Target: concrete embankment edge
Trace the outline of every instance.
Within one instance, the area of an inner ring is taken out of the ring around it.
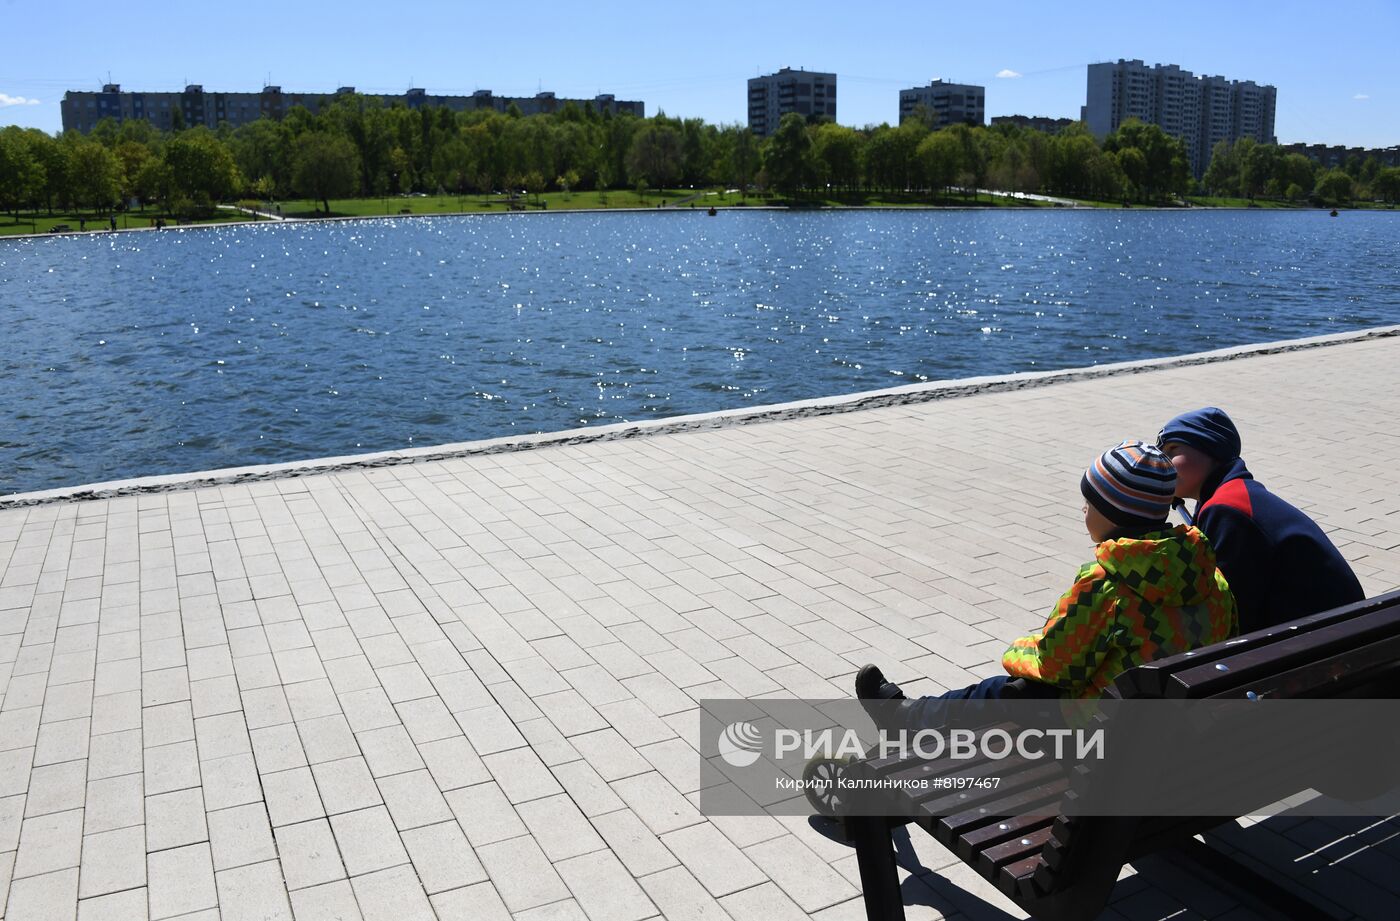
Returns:
[[[154,476],[0,496],[0,510],[30,506],[166,492],[473,456],[720,428],[729,426],[777,421],[1009,391],[1301,351],[1400,335],[1400,325],[1319,336],[1247,345],[1176,356],[1068,369],[944,380],[794,402],[520,436],[489,439],[418,448],[263,465]]]

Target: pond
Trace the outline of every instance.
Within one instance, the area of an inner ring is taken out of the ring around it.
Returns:
[[[251,225],[0,242],[0,401],[0,494],[123,478],[411,447],[782,402],[939,379],[1106,363],[1400,322],[1400,219],[1388,213],[1055,210],[780,212],[536,214]]]

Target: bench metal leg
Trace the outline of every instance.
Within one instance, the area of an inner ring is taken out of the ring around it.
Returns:
[[[882,817],[850,817],[848,821],[849,834],[855,846],[868,921],[906,921],[889,821]]]

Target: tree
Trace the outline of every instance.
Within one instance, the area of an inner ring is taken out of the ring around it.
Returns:
[[[813,133],[814,152],[819,174],[826,183],[841,189],[853,189],[858,186],[860,179],[862,136],[853,129],[833,123],[826,123],[817,127]]]
[[[36,202],[42,195],[45,184],[44,164],[37,157],[25,130],[12,126],[0,130],[0,208],[16,213],[21,206]]]
[[[1304,196],[1312,190],[1315,179],[1315,167],[1312,161],[1302,154],[1290,153],[1274,160],[1274,181],[1282,190],[1288,190],[1296,186],[1298,190],[1297,195],[1284,191],[1288,198],[1295,200]]]
[[[278,121],[270,118],[260,118],[235,130],[230,142],[230,147],[241,173],[247,177],[271,177],[275,194],[290,190],[293,143],[292,129],[287,120]]]
[[[1115,156],[1095,149],[1088,157],[1085,163],[1086,192],[1092,197],[1104,200],[1112,200],[1120,198],[1125,192],[1127,185],[1127,179]]]
[[[681,124],[683,157],[681,182],[691,185],[703,185],[709,180],[712,172],[715,131],[712,126],[707,126],[701,118],[685,119]]]
[[[361,167],[358,154],[353,144],[344,137],[324,132],[312,132],[299,137],[296,143],[293,176],[294,185],[302,194],[324,203],[326,212],[330,213],[329,198],[353,195],[356,190]]]
[[[469,147],[459,138],[455,137],[437,146],[433,154],[432,169],[434,178],[439,186],[459,193],[463,192],[470,183],[476,171],[476,165]]]
[[[1400,200],[1400,167],[1392,167],[1379,170],[1371,185],[1373,195],[1381,198],[1388,203],[1394,203]]]
[[[1203,186],[1210,192],[1216,194],[1237,194],[1239,190],[1239,166],[1233,144],[1227,140],[1220,140],[1214,145],[1209,163],[1202,179]]]
[[[888,124],[881,124],[871,130],[866,140],[864,162],[866,187],[881,190],[897,190],[903,188],[903,180],[907,172],[906,165],[902,163],[903,155],[894,131]]]
[[[249,187],[249,190],[255,199],[263,201],[268,201],[272,199],[276,191],[276,186],[274,181],[271,176],[265,175],[252,182]]]
[[[1090,167],[1095,158],[1101,156],[1100,150],[1092,135],[1080,123],[1054,137],[1050,146],[1048,180],[1048,186],[1053,191],[1071,195],[1090,195],[1091,191]]]
[[[70,194],[75,203],[98,212],[109,211],[120,195],[121,168],[117,157],[106,147],[99,142],[87,139],[79,139],[72,142],[69,151],[69,162],[71,171]]]
[[[156,147],[161,141],[160,131],[147,119],[133,119],[124,120],[120,123],[117,139],[119,143],[135,143],[150,147]]]
[[[1247,137],[1236,143],[1236,155],[1239,163],[1241,194],[1250,199],[1262,194],[1267,194],[1269,184],[1278,172],[1279,149],[1273,145],[1262,145]]]
[[[1024,189],[1038,187],[1038,175],[1031,164],[1028,146],[1019,136],[995,132],[1002,144],[1000,152],[993,160],[990,177],[993,186],[1005,191],[1018,192]]]
[[[175,194],[181,198],[190,200],[197,209],[206,209],[216,202],[233,197],[242,188],[242,179],[232,156],[227,147],[205,128],[198,127],[180,133],[166,145],[163,158],[170,171],[170,178]]]
[[[652,188],[663,189],[673,184],[681,169],[683,160],[682,138],[677,130],[669,126],[652,123],[640,129],[632,139],[627,155],[627,173],[634,183],[644,183]]]
[[[146,165],[154,156],[148,146],[134,141],[127,140],[119,142],[114,152],[117,158],[120,170],[119,180],[122,198],[143,197],[138,183]]]
[[[143,162],[135,179],[134,191],[142,203],[143,209],[145,203],[152,201],[160,202],[168,208],[173,196],[174,185],[170,168],[163,158],[150,157]]]
[[[926,182],[931,189],[943,192],[955,184],[963,170],[963,148],[957,137],[947,131],[936,131],[931,133],[922,141],[917,149],[916,155]]]
[[[1137,192],[1139,197],[1146,200],[1147,196],[1146,192],[1150,178],[1146,156],[1141,150],[1135,147],[1128,147],[1118,150],[1114,155],[1128,183],[1130,190]]]
[[[1315,188],[1317,194],[1325,204],[1337,204],[1347,202],[1353,198],[1354,188],[1354,180],[1344,170],[1336,169],[1329,169],[1318,177]]]
[[[30,147],[31,154],[41,165],[44,185],[41,196],[50,215],[52,214],[55,202],[66,204],[68,200],[68,182],[70,171],[67,150],[58,140],[37,129],[26,129],[25,135]]]
[[[962,174],[959,181],[965,186],[971,184],[975,195],[986,185],[993,153],[990,138],[985,128],[978,126],[974,128],[964,124],[956,124],[944,129],[956,139],[962,150]]]
[[[414,188],[412,163],[410,157],[403,147],[397,146],[390,150],[386,167],[393,181],[390,191],[396,193],[409,192]]]
[[[746,197],[750,185],[760,168],[761,162],[759,147],[751,130],[745,126],[734,129],[729,167],[731,179],[739,189],[742,197]]]
[[[763,163],[771,184],[782,194],[791,195],[811,185],[814,174],[813,146],[804,117],[797,113],[788,113],[782,117],[778,129],[765,146]]]
[[[95,141],[108,148],[114,147],[118,140],[119,134],[119,124],[117,120],[109,115],[100,119],[94,126],[87,136],[89,140]]]
[[[1135,119],[1129,119],[1116,131],[1106,137],[1102,148],[1105,152],[1116,154],[1129,149],[1135,149],[1141,153],[1143,160],[1142,174],[1139,178],[1127,177],[1134,185],[1143,201],[1159,200],[1169,193],[1181,193],[1185,191],[1190,179],[1184,142],[1167,134],[1160,126],[1145,124]]]

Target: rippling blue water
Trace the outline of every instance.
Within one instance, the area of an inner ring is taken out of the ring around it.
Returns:
[[[810,398],[926,380],[1117,361],[1400,322],[1399,219],[1388,213],[1258,212],[1023,211],[787,213],[684,213],[491,216],[249,226],[0,242],[0,401],[0,493],[128,477],[416,446]]]

